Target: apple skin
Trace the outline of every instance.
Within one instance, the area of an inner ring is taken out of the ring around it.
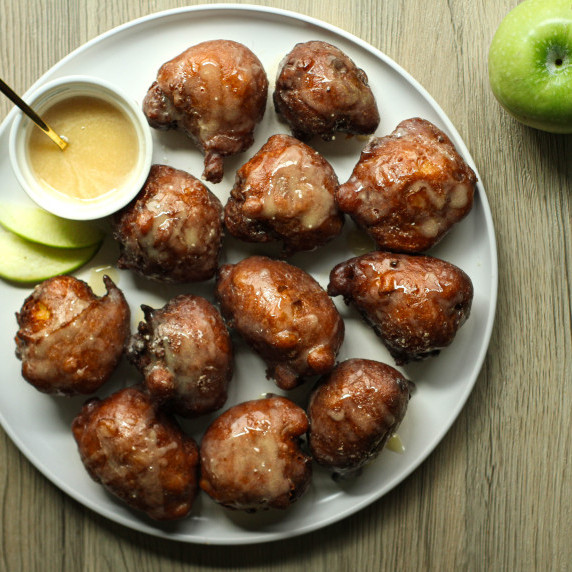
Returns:
[[[508,13],[496,31],[490,47],[488,60],[489,80],[493,93],[501,105],[520,122],[537,129],[554,133],[572,133],[572,0],[525,0]]]

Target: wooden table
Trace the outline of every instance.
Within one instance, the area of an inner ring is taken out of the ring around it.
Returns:
[[[385,52],[411,73],[441,105],[463,137],[479,169],[490,202],[497,235],[500,279],[497,317],[488,355],[476,386],[456,423],[427,461],[391,493],[361,512],[325,529],[290,540],[263,545],[227,547],[189,545],[150,537],[114,524],[76,503],[55,487],[25,459],[4,432],[0,431],[0,570],[7,572],[105,570],[169,571],[198,569],[291,570],[566,570],[572,566],[572,474],[570,438],[572,434],[571,250],[572,137],[548,135],[519,125],[502,111],[493,97],[487,81],[487,49],[497,25],[518,0],[428,0],[421,2],[410,0],[270,0],[265,4],[305,13],[345,29]],[[76,47],[117,25],[154,11],[198,3],[169,0],[31,0],[3,0],[0,6],[0,75],[19,92],[24,92],[45,71]],[[0,98],[0,120],[5,117],[11,106]]]

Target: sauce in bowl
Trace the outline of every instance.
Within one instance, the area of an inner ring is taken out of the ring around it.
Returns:
[[[137,134],[132,122],[122,110],[109,102],[90,95],[78,95],[52,105],[43,114],[44,120],[58,133],[65,137],[70,144],[63,152],[38,129],[31,130],[27,147],[28,159],[31,169],[38,181],[50,192],[61,193],[70,197],[85,200],[92,200],[121,187],[127,180],[137,163],[139,148]]]
[[[68,140],[68,146],[63,152],[23,114],[15,117],[10,138],[10,154],[15,174],[23,189],[39,206],[60,217],[77,220],[87,220],[105,217],[119,210],[131,201],[141,189],[149,173],[152,161],[153,144],[150,128],[139,104],[112,85],[100,79],[83,76],[69,76],[46,83],[29,97],[29,104],[58,134]]]

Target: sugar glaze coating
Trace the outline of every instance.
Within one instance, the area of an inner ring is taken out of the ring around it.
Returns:
[[[452,226],[464,218],[472,208],[477,177],[473,171],[460,155],[447,135],[427,120],[415,118],[402,121],[391,135],[374,139],[365,147],[348,181],[338,188],[336,199],[341,210],[351,216],[355,222],[371,236],[379,249],[397,252],[416,253],[424,252],[439,242]]]
[[[326,42],[320,41],[310,41],[298,44],[284,58],[280,65],[273,100],[276,112],[288,123],[294,136],[305,141],[317,135],[325,140],[331,140],[337,131],[352,134],[372,134],[378,126],[380,119],[376,101],[368,82],[367,74],[361,69],[340,49]]]
[[[228,40],[213,40],[200,43],[189,48],[171,60],[162,65],[143,102],[143,110],[151,126],[158,129],[179,129],[186,133],[205,154],[203,175],[208,182],[219,183],[224,173],[223,157],[240,153],[252,145],[254,129],[264,115],[267,98],[268,82],[263,66],[254,53],[241,43]]]
[[[217,502],[229,508],[250,511],[272,508],[285,509],[305,493],[311,481],[312,471],[311,458],[301,450],[299,440],[308,430],[308,419],[303,409],[284,397],[273,396],[246,402],[233,406],[216,419],[207,429],[201,441],[201,472],[200,487]]]
[[[406,413],[412,386],[401,373],[391,366],[374,360],[353,358],[339,363],[331,373],[322,377],[310,396],[308,410],[310,421],[309,444],[314,461],[332,470],[339,476],[352,476],[379,454],[390,437],[395,433]]]
[[[451,344],[460,328],[469,316],[473,298],[473,286],[469,277],[463,270],[448,262],[430,256],[398,254],[376,251],[340,263],[331,271],[328,291],[331,296],[342,295],[347,303],[355,306],[374,329],[399,365],[437,355],[441,349]]]
[[[332,167],[319,153],[300,141],[287,135],[272,135],[266,144],[245,164],[237,172],[235,182],[225,209],[225,226],[233,236],[249,242],[261,242],[282,241],[284,256],[300,251],[311,250],[326,243],[341,232],[344,218],[338,209],[333,196],[338,186],[338,179]]]
[[[114,236],[120,247],[120,257],[117,264],[119,268],[130,269],[145,277],[158,281],[179,283],[204,281],[214,277],[218,264],[218,259],[222,244],[222,205],[219,199],[202,183],[187,172],[164,165],[153,165],[144,187],[134,200],[114,217]]]
[[[300,268],[285,262],[262,256],[251,256],[233,265],[225,265],[220,268],[215,294],[220,304],[221,312],[227,321],[265,361],[268,367],[267,373],[281,389],[292,389],[311,376],[326,373],[332,369],[344,335],[344,323],[331,299],[315,279]]]
[[[189,294],[182,294],[172,299],[160,309],[153,309],[148,306],[142,306],[146,319],[139,324],[137,333],[131,338],[127,353],[128,357],[144,375],[146,386],[153,400],[185,417],[194,417],[215,411],[224,405],[227,398],[227,389],[233,370],[233,357],[230,337],[222,318],[214,306],[204,298]]]
[[[103,278],[107,293],[101,297],[97,297],[86,282],[71,276],[57,276],[40,283],[25,301],[21,309],[16,315],[19,327],[15,340],[17,357],[22,360],[22,376],[41,392],[69,396],[94,393],[111,377],[121,359],[130,331],[130,310],[123,294],[107,275]]]
[[[130,387],[119,391],[102,400],[95,398],[88,401],[73,421],[72,429],[83,464],[91,477],[131,507],[144,512],[150,517],[157,520],[173,520],[183,518],[189,514],[198,490],[199,451],[197,445],[191,437],[186,436],[172,418],[157,410],[148,395],[136,387]]]

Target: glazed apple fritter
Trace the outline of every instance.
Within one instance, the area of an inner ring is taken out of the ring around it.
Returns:
[[[372,139],[365,148],[348,181],[337,189],[336,199],[340,209],[351,216],[355,223],[369,234],[380,250],[410,253],[424,252],[438,243],[453,226],[467,215],[472,207],[477,178],[474,172],[459,154],[447,135],[427,120],[414,118],[401,122],[390,136]]]
[[[347,303],[356,307],[381,339],[398,365],[437,355],[441,350],[452,343],[459,329],[469,316],[473,298],[473,285],[468,275],[458,267],[448,262],[430,256],[398,254],[376,251],[339,263],[331,272],[328,293],[333,296],[342,295]]]
[[[41,392],[69,396],[94,393],[112,376],[123,354],[130,332],[130,310],[123,294],[108,276],[103,277],[107,293],[102,297],[97,297],[86,282],[71,276],[57,276],[40,283],[25,301],[17,316],[19,328],[16,337],[16,355],[22,362],[22,376]]]
[[[268,366],[267,375],[275,380],[281,389],[292,389],[311,376],[324,374],[332,369],[344,335],[344,323],[333,302],[315,279],[303,270],[285,262],[262,256],[251,256],[233,265],[225,265],[220,268],[215,294],[220,304],[221,312],[227,321],[263,359]]]
[[[307,491],[312,475],[311,458],[300,449],[300,439],[308,430],[308,419],[303,409],[284,397],[275,396],[246,402],[233,406],[212,422],[201,440],[201,473],[200,486],[212,499],[226,507],[250,512],[271,508],[286,509]]]
[[[158,129],[180,129],[189,136],[205,155],[203,176],[211,183],[220,183],[224,173],[223,158],[245,151],[252,145],[255,127],[263,118],[267,99],[268,81],[263,66],[254,53],[241,43],[228,40],[211,40],[194,45],[176,57],[162,65],[144,100],[143,109],[150,125]]]

